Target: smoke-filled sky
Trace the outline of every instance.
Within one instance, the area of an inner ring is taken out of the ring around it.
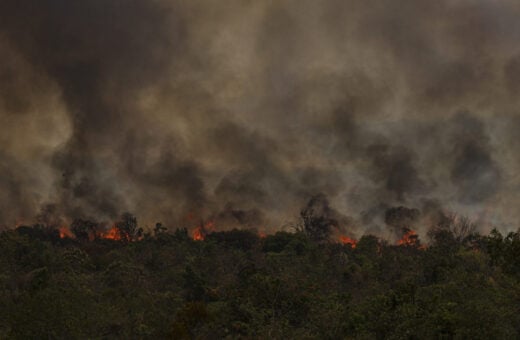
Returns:
[[[145,223],[181,221],[187,215],[221,220],[222,224],[276,228],[298,217],[298,212],[312,196],[322,192],[355,230],[377,230],[388,207],[400,205],[424,210],[447,209],[508,229],[517,229],[519,218],[520,188],[520,114],[520,2],[513,0],[403,0],[387,1],[353,0],[202,1],[122,0],[0,0],[0,224],[11,225],[49,215],[66,220],[78,217],[109,221],[129,210]]]

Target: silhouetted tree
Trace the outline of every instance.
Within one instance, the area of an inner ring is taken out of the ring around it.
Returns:
[[[89,239],[91,234],[93,239],[95,237],[98,223],[88,220],[79,219],[75,219],[71,225],[71,230],[78,240],[88,241]]]
[[[130,213],[126,212],[121,216],[121,220],[116,223],[116,228],[120,231],[121,239],[126,241],[130,241],[141,236],[143,231],[142,228],[138,228],[137,221],[136,217]]]
[[[154,235],[157,236],[159,234],[166,232],[167,228],[162,225],[163,224],[159,222],[157,223],[156,224],[154,230]]]
[[[312,197],[304,208],[301,210],[300,215],[303,227],[303,231],[313,240],[318,241],[323,241],[328,239],[334,227],[338,227],[338,221],[334,218],[335,213],[333,209],[330,208],[328,200],[325,195],[319,194]]]

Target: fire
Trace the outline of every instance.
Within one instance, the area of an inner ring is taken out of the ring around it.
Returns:
[[[192,236],[193,240],[197,241],[201,241],[205,239],[206,235],[211,232],[214,231],[215,227],[215,223],[212,221],[210,221],[205,223],[205,224],[201,222],[201,224],[195,228],[192,234]]]
[[[59,230],[59,234],[60,238],[74,238],[73,234],[72,233],[68,227],[60,227]]]
[[[412,230],[407,230],[402,237],[397,243],[400,246],[419,246],[419,241],[418,236],[416,232]]]
[[[201,226],[198,226],[194,231],[192,236],[193,240],[200,241],[204,240],[205,238],[205,234],[204,234]]]
[[[345,245],[349,245],[353,248],[356,248],[357,242],[358,241],[347,236],[342,235],[341,237],[340,235],[340,242]]]
[[[99,235],[101,238],[114,240],[121,240],[122,238],[122,236],[120,230],[115,226],[114,225],[111,229],[106,232],[102,233]]]
[[[118,240],[122,240],[125,236],[123,235],[118,227],[114,225],[112,228],[105,232],[101,231],[97,231],[89,234],[89,240],[91,241],[97,238],[103,239]],[[75,235],[71,231],[69,227],[63,226],[58,229],[60,238],[75,238]]]

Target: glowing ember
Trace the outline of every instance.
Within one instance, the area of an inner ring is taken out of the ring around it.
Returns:
[[[60,238],[72,238],[74,237],[72,233],[69,229],[68,227],[60,227],[59,230],[59,234]]]
[[[114,225],[111,229],[106,232],[102,233],[101,233],[100,237],[102,238],[114,240],[121,240],[122,238],[120,230],[115,226]]]
[[[192,236],[193,240],[200,241],[204,240],[207,234],[215,230],[215,225],[213,221],[209,221],[204,224],[202,223],[193,230]]]
[[[120,240],[129,241],[141,240],[144,237],[141,235],[136,235],[135,239],[130,235],[124,232],[114,224],[110,229],[106,231],[98,230],[92,230],[88,231],[88,240],[93,241],[97,239],[106,239],[118,241]],[[71,231],[69,227],[65,226],[58,229],[60,238],[77,238]]]
[[[343,235],[339,237],[341,243],[345,245],[349,245],[353,248],[356,248],[357,242],[358,241],[347,236],[343,236]]]
[[[401,246],[415,246],[415,247],[419,246],[419,241],[418,236],[416,232],[412,230],[407,230],[404,234],[402,238],[396,243]]]
[[[192,236],[193,240],[200,241],[204,240],[205,236],[205,233],[204,235],[201,225],[194,230],[194,231]]]

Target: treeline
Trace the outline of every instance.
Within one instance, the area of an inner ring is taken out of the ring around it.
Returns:
[[[61,237],[58,230],[40,225],[3,231],[0,235],[0,339],[164,339],[234,339],[238,338],[309,339],[511,339],[520,338],[520,233],[515,231],[504,235],[495,230],[487,235],[465,232],[453,226],[432,229],[425,248],[418,242],[394,245],[371,235],[364,236],[354,244],[341,244],[327,239],[328,229],[324,231],[308,214],[306,224],[299,230],[260,237],[256,231],[240,230],[208,233],[202,241],[193,240],[186,229],[167,230],[161,224],[151,233],[141,233],[129,215],[121,226],[130,236],[117,239],[88,237],[88,223],[73,229],[83,237]]]

